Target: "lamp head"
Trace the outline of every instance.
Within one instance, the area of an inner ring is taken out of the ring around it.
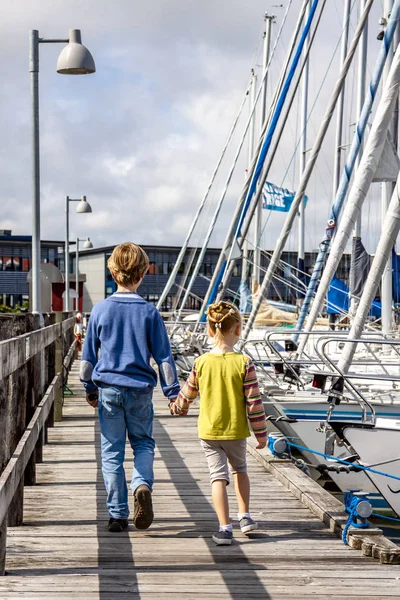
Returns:
[[[69,32],[69,41],[68,45],[64,47],[59,56],[57,64],[57,72],[61,74],[73,75],[88,74],[94,73],[96,70],[94,60],[90,52],[81,42],[81,32],[77,29],[71,29]]]
[[[93,247],[93,245],[89,238],[87,238],[83,244],[83,249],[92,249]]]
[[[86,197],[87,196],[82,196],[81,200],[80,201],[77,205],[76,210],[77,213],[91,213],[92,211],[92,209],[89,203],[87,202]]]

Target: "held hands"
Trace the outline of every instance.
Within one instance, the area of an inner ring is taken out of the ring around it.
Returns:
[[[98,404],[98,394],[96,393],[89,393],[91,394],[86,394],[86,400],[88,404],[94,408],[97,408]]]
[[[186,416],[188,412],[188,405],[189,404],[185,403],[187,406],[183,407],[180,407],[176,401],[176,398],[175,400],[171,400],[169,403],[170,414],[173,415]]]

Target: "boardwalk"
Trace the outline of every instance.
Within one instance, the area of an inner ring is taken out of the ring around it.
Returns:
[[[252,511],[262,528],[249,539],[235,527],[235,543],[230,547],[216,547],[210,539],[216,523],[210,500],[210,491],[205,461],[196,436],[196,418],[170,418],[164,400],[158,395],[156,401],[155,435],[157,443],[154,501],[156,518],[150,530],[138,532],[131,526],[128,533],[112,534],[106,530],[107,515],[100,465],[99,434],[94,412],[85,402],[77,377],[78,364],[74,364],[69,383],[75,395],[66,399],[63,421],[50,430],[50,444],[44,448],[44,462],[38,465],[37,486],[25,488],[25,526],[8,529],[7,576],[0,579],[0,600],[12,598],[34,599],[65,598],[116,600],[122,597],[147,599],[178,598],[192,599],[217,598],[222,600],[230,598],[290,599],[299,598],[327,599],[400,597],[399,587],[400,567],[383,565],[343,546],[340,541],[276,480],[249,456],[253,503]],[[235,514],[235,503],[232,497],[231,512]],[[128,471],[132,463],[127,460]]]

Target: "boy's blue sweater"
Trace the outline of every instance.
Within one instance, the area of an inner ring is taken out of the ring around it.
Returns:
[[[157,374],[150,364],[150,359],[152,355],[159,367],[161,385],[165,396],[169,399],[175,398],[179,392],[180,388],[165,326],[157,309],[135,293],[117,292],[110,297],[94,306],[90,316],[83,349],[80,376],[87,393],[96,392],[98,386],[115,386],[132,388],[145,391],[155,387],[157,383]]]

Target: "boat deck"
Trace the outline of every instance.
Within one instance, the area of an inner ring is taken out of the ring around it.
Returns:
[[[0,599],[7,600],[13,598],[35,599],[64,598],[115,600],[125,597],[149,600],[164,598],[205,599],[251,598],[278,599],[312,598],[316,600],[355,598],[379,599],[389,597],[399,598],[400,565],[384,565],[347,547],[270,473],[249,455],[249,470],[252,486],[252,514],[259,521],[260,529],[247,538],[237,527],[233,485],[229,489],[234,526],[234,543],[229,547],[216,547],[210,538],[216,527],[216,519],[211,503],[207,466],[197,438],[195,412],[186,418],[171,417],[160,391],[155,394],[156,481],[154,491],[155,519],[151,529],[136,532],[131,525],[128,532],[114,534],[107,531],[107,515],[101,469],[99,431],[94,411],[86,403],[77,375],[79,363],[75,363],[68,382],[75,395],[65,399],[63,420],[49,430],[49,444],[45,446],[43,463],[37,465],[37,485],[25,488],[24,523],[22,527],[8,529],[6,576],[0,579]],[[132,466],[130,451],[127,447],[127,474]]]

